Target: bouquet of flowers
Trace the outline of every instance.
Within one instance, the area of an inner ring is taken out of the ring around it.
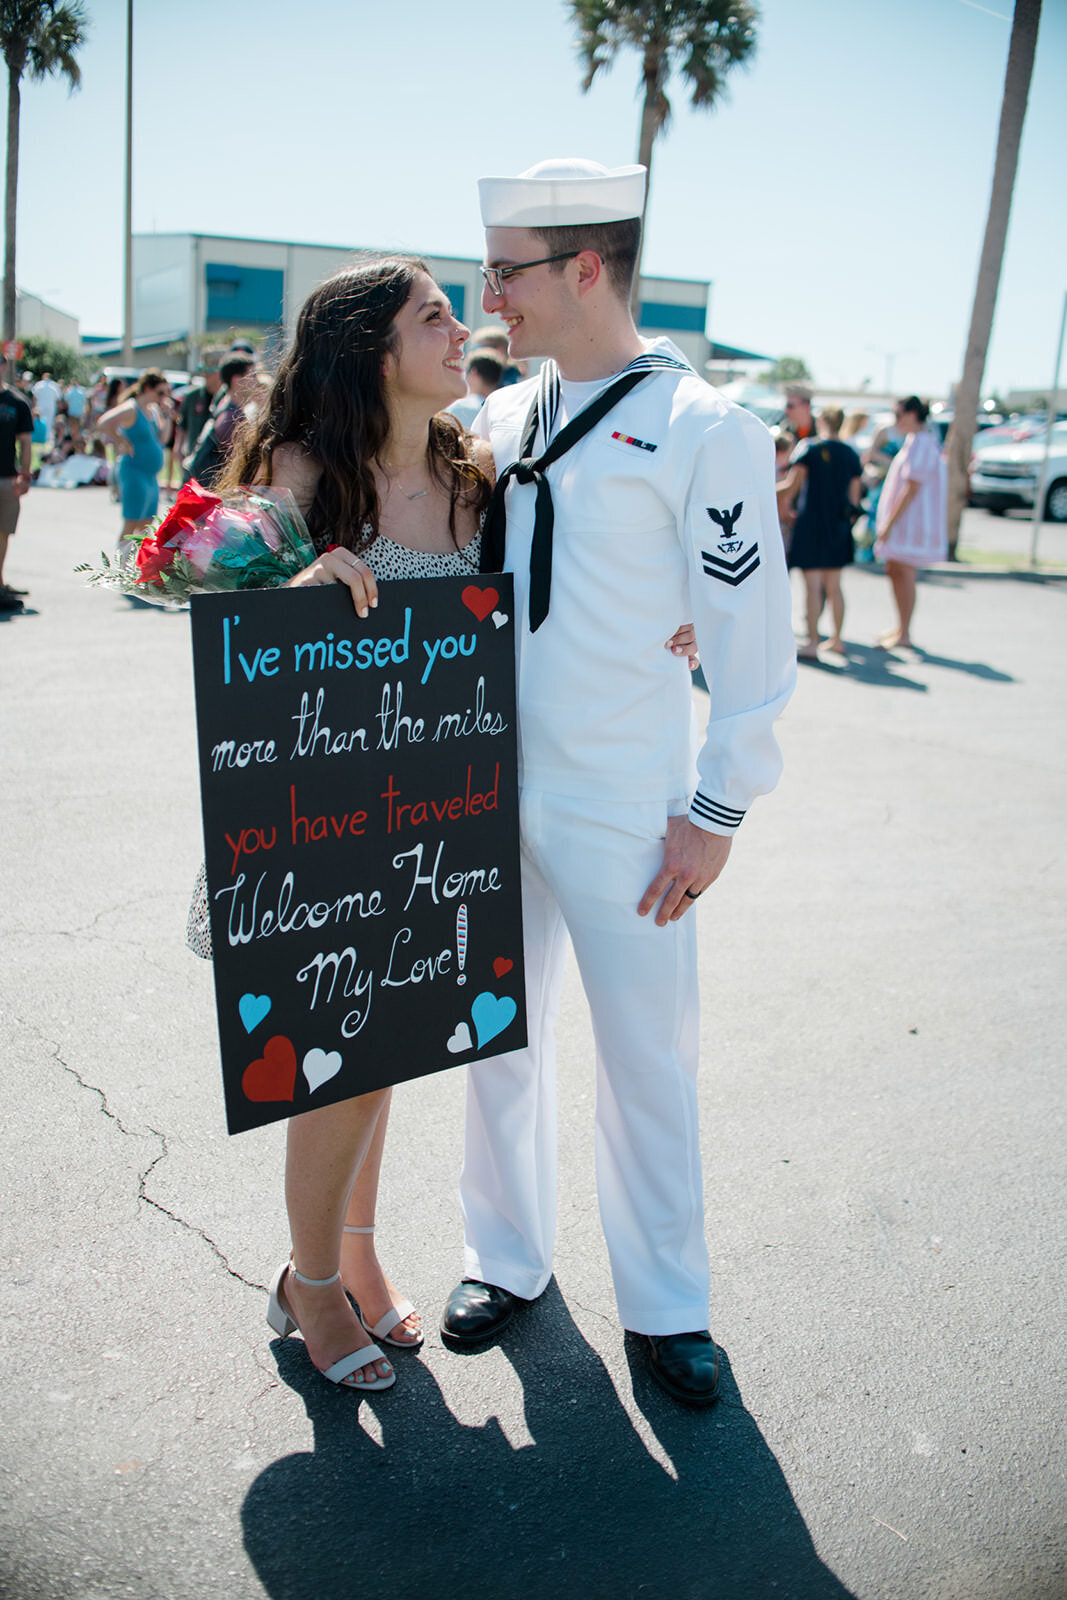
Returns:
[[[125,541],[114,559],[102,553],[100,567],[78,566],[91,584],[114,588],[125,594],[168,607],[181,607],[194,594],[280,587],[317,557],[310,535],[290,492],[257,485],[220,495],[204,489],[193,479],[182,487],[173,506],[152,528]]]

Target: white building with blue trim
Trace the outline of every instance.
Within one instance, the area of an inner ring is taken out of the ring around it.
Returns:
[[[357,250],[341,247],[186,233],[133,236],[134,342],[137,365],[174,364],[167,348],[179,340],[203,349],[234,328],[257,332],[279,345],[292,336],[300,307],[314,286],[352,262]],[[711,351],[706,332],[710,284],[703,280],[641,277],[640,329],[645,335],[668,335],[698,371],[702,373]],[[429,269],[450,298],[456,315],[474,329],[488,321],[480,306],[482,282],[477,259],[425,255]],[[121,340],[85,339],[83,348],[104,358],[121,349]]]

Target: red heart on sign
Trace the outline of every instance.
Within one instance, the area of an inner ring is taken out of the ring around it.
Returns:
[[[262,1057],[255,1060],[246,1068],[242,1078],[242,1089],[247,1099],[256,1102],[285,1101],[292,1102],[297,1071],[296,1051],[290,1040],[283,1036],[274,1036],[266,1044]]]
[[[513,960],[505,958],[499,957],[494,959],[493,964],[494,975],[499,979],[512,970],[514,964]]]
[[[494,588],[482,589],[473,585],[469,585],[462,591],[461,598],[462,602],[475,616],[479,621],[483,621],[496,607],[500,598],[498,591]]]

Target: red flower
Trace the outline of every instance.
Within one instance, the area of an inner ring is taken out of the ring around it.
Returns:
[[[200,519],[204,514],[222,503],[220,496],[202,488],[196,480],[189,480],[180,490],[174,505],[155,532],[154,539],[156,544],[162,547],[174,541],[176,537]]]
[[[206,513],[222,503],[220,496],[202,488],[196,480],[189,480],[180,490],[174,505],[154,533],[143,540],[138,549],[136,560],[140,583],[158,583],[161,574],[170,568],[182,545],[182,535]]]
[[[161,549],[155,538],[146,538],[138,548],[136,560],[139,575],[138,581],[142,583],[158,583],[161,574],[170,568],[178,552],[174,549]]]

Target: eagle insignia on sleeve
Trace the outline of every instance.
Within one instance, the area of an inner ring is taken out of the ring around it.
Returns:
[[[743,509],[743,502],[738,502],[731,510],[706,507],[709,517],[722,530],[723,538],[717,545],[720,556],[701,550],[705,574],[731,586],[737,586],[759,566],[758,544],[754,542],[747,550],[742,550],[744,539],[733,537],[734,529]],[[724,559],[728,556],[734,556],[734,560]]]

